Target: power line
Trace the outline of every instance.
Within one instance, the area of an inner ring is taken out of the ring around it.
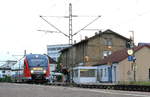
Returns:
[[[70,37],[68,35],[63,32],[55,26],[48,21],[44,18],[41,16],[40,17],[51,26],[57,30],[59,32],[68,37]]]
[[[57,31],[52,31],[46,30],[38,30],[36,31],[40,31],[48,33],[61,33]]]
[[[43,16],[41,17],[45,17],[58,18],[69,18],[69,16]],[[96,16],[92,16],[80,15],[72,15],[72,19],[74,17],[98,17]]]
[[[71,44],[72,46],[73,42],[73,36],[74,36],[86,28],[100,18],[102,16],[84,16],[72,15],[72,5],[73,4],[69,3],[69,15],[67,16],[40,16],[40,18],[41,18],[52,27],[58,31],[53,31],[39,30],[37,31],[42,31],[50,33],[60,33],[64,35],[68,38],[69,38],[69,44]],[[54,25],[44,18],[44,17],[59,18],[68,18],[69,20],[69,35],[66,34]],[[96,18],[86,25],[79,30],[73,34],[72,29],[72,18],[74,18],[75,17],[96,17]]]
[[[86,25],[78,31],[73,34],[73,36],[77,34],[81,31],[83,30],[90,25],[101,17],[102,16],[98,16],[98,17],[88,24]]]

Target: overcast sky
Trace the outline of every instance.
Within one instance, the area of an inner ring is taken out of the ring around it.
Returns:
[[[72,7],[73,15],[86,16],[96,16],[101,15],[102,17],[87,28],[88,29],[100,29],[102,30],[111,29],[116,32],[129,38],[131,34],[130,30],[133,30],[135,33],[135,43],[142,42],[150,42],[149,35],[150,31],[149,27],[150,23],[150,0],[0,0],[0,52],[1,56],[7,54],[23,54],[23,50],[27,49],[27,53],[46,53],[46,45],[59,44],[68,44],[68,38],[61,34],[57,34],[55,33],[51,34],[47,34],[36,30],[45,30],[56,31],[54,29],[39,17],[40,15],[47,16],[67,16],[69,13],[69,3],[72,3]],[[77,31],[96,18],[94,17],[73,17],[73,33]],[[54,18],[47,17],[46,19],[60,29],[65,33],[68,34],[68,18],[58,18],[52,17]],[[93,35],[97,31],[82,31],[72,38],[75,40],[79,41],[84,38],[85,35],[89,37]]]

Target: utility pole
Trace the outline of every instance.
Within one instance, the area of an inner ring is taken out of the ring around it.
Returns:
[[[72,29],[72,4],[70,2],[69,7],[69,44],[73,44],[73,40]]]
[[[81,16],[84,17],[96,17],[96,18],[82,28],[73,34],[72,27],[72,18],[75,17],[81,17],[77,15],[72,15],[72,5],[73,4],[69,3],[69,16],[40,16],[40,18],[41,18],[48,24],[56,30],[58,31],[53,31],[39,30],[36,31],[43,31],[49,33],[60,33],[67,37],[69,40],[69,44],[72,45],[73,43],[73,36],[74,36],[79,33],[79,32],[83,30],[97,20],[102,16]],[[49,17],[53,18],[56,17],[61,18],[59,17],[65,18],[69,18],[69,35],[66,34],[54,25],[44,18],[45,17]]]
[[[133,56],[133,60],[132,64],[133,66],[133,80],[136,81],[136,68],[137,64],[136,66],[136,60],[134,48],[135,47],[134,38],[134,31],[130,31],[132,34],[132,39],[131,37],[132,42],[131,43],[131,47],[133,51],[133,55],[131,56]]]
[[[24,50],[24,56],[26,56],[26,50]]]
[[[134,76],[134,81],[136,81],[136,65],[137,67],[136,63],[135,50],[133,53],[133,64],[134,70],[133,68]],[[134,31],[130,31],[132,32],[132,36],[133,40],[132,38],[133,44],[132,42],[133,48],[132,46],[133,50],[135,46],[134,39]]]
[[[41,18],[48,24],[52,27],[57,31],[59,32],[50,31],[46,31],[46,32],[55,33],[60,33],[67,37],[69,40],[69,45],[72,45],[73,43],[73,36],[77,35],[77,34],[86,28],[100,18],[102,16],[81,16],[84,17],[97,17],[79,30],[74,33],[73,32],[72,27],[72,23],[73,17],[81,17],[77,15],[73,15],[72,12],[72,5],[73,4],[69,3],[69,16],[48,16],[51,17],[59,17],[60,18],[61,17],[70,19],[69,20],[69,26],[68,24],[69,28],[69,35],[66,34],[54,25],[44,18],[45,17],[47,16],[40,16],[40,18]],[[71,64],[71,73],[72,71],[71,77],[71,81],[73,81],[73,50],[69,53],[72,53],[71,57],[70,57],[72,61]],[[39,30],[37,31],[41,31],[43,30]]]

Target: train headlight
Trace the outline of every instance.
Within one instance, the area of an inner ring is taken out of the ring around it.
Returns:
[[[43,73],[46,73],[46,70],[43,70]]]
[[[34,70],[31,70],[32,75],[34,72]]]

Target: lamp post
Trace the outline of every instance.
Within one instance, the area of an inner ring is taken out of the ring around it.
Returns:
[[[132,64],[131,62],[133,73],[133,80],[136,81],[136,61],[134,47],[135,47],[134,40],[134,31],[130,31],[132,34],[131,40],[132,40],[130,43],[130,49],[128,51],[128,55],[132,57],[131,60],[132,58]]]

